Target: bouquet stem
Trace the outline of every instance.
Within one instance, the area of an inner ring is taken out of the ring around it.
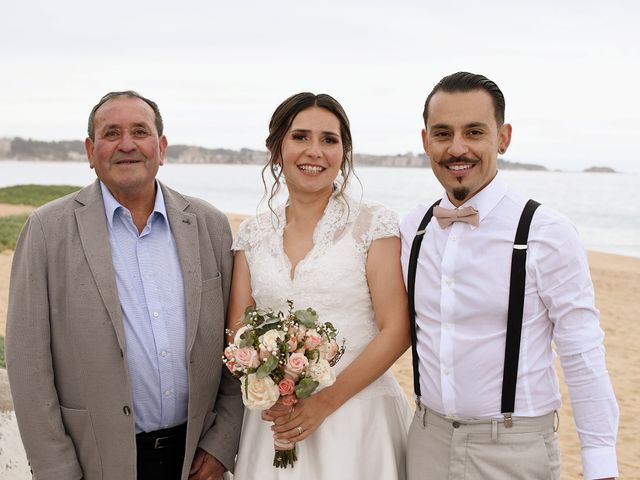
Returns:
[[[275,451],[273,465],[278,468],[286,468],[289,466],[294,467],[294,463],[297,461],[296,448],[296,444],[292,442],[274,442]]]

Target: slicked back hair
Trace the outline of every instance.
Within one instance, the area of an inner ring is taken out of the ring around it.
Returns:
[[[440,91],[448,93],[465,92],[480,90],[486,91],[491,97],[493,102],[496,122],[499,128],[504,124],[505,112],[505,100],[503,94],[497,84],[482,75],[466,72],[457,72],[441,79],[426,98],[423,114],[424,123],[426,128],[428,116],[428,110],[430,101],[434,94]]]
[[[94,142],[95,138],[94,122],[96,113],[99,108],[107,102],[115,98],[124,97],[136,98],[141,100],[151,107],[154,113],[156,129],[160,138],[163,134],[163,120],[157,104],[153,101],[132,90],[128,90],[126,91],[120,91],[110,92],[103,96],[97,104],[92,109],[89,116],[87,132],[88,132],[88,137]]]

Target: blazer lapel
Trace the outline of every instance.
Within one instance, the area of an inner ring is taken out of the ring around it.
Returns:
[[[126,343],[119,299],[118,295],[105,215],[104,205],[99,180],[93,184],[81,190],[75,199],[82,205],[75,210],[75,214],[81,243],[86,258],[100,294],[113,324],[120,348],[124,351]]]
[[[202,283],[197,219],[196,215],[185,211],[190,204],[182,195],[160,184],[162,189],[166,208],[172,233],[175,239],[182,270],[185,298],[187,325],[187,352],[190,352],[194,342],[197,330],[200,313],[201,293]]]

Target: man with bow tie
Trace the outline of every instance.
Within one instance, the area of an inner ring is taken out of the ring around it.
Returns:
[[[411,308],[416,412],[410,429],[407,459],[408,479],[560,479],[560,465],[556,434],[561,399],[554,364],[553,342],[556,346],[569,390],[582,450],[584,479],[614,478],[618,474],[615,448],[619,411],[606,368],[603,339],[585,252],[572,225],[561,215],[511,190],[497,167],[497,155],[505,153],[511,141],[512,126],[504,122],[505,99],[497,85],[482,75],[460,72],[442,78],[426,99],[422,140],[433,171],[446,192],[437,204],[417,207],[402,223],[402,259]]]

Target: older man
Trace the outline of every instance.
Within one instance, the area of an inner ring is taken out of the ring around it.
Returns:
[[[408,470],[410,479],[560,479],[560,467],[554,416],[561,403],[551,342],[556,344],[569,389],[581,444],[585,480],[617,476],[615,445],[619,412],[605,365],[603,339],[586,257],[575,230],[564,217],[512,191],[497,169],[497,154],[506,152],[511,140],[512,126],[504,122],[504,97],[496,84],[482,75],[460,72],[443,78],[427,97],[424,112],[423,143],[434,173],[445,191],[437,207],[419,206],[402,224],[403,262],[413,315],[414,376],[418,407],[409,433]]]
[[[97,181],[73,194],[44,205],[31,215],[20,237],[13,262],[7,324],[7,365],[19,428],[35,479],[199,479],[217,479],[233,467],[243,413],[238,384],[223,368],[219,356],[223,349],[225,308],[229,292],[232,265],[230,228],[225,216],[209,204],[171,190],[155,179],[168,145],[157,104],[130,90],[106,94],[90,113],[86,146],[90,167],[96,170]]]

